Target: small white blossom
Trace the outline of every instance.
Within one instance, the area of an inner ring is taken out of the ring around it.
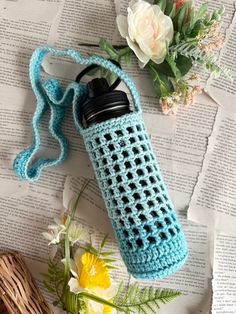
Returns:
[[[57,244],[60,243],[61,239],[65,232],[65,226],[63,225],[59,225],[53,224],[55,225],[49,225],[48,228],[48,232],[43,232],[43,236],[48,240],[50,241],[49,244],[49,245],[53,244]]]
[[[49,245],[54,244],[59,244],[62,239],[63,238],[65,233],[66,227],[65,227],[68,216],[63,213],[60,217],[55,217],[54,220],[55,224],[49,225],[48,227],[48,231],[42,233],[45,238],[50,241],[49,244]]]
[[[85,228],[80,224],[76,222],[71,222],[68,232],[69,241],[70,241],[72,245],[73,245],[80,241],[86,240],[88,236],[87,235]]]

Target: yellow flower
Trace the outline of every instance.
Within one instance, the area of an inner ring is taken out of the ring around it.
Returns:
[[[97,303],[90,300],[87,300],[86,303],[86,314],[114,314],[118,312],[113,308],[107,305],[95,304]],[[112,300],[110,300],[108,301],[112,303]]]
[[[110,277],[109,272],[104,261],[100,258],[88,252],[84,253],[81,249],[78,249],[74,255],[74,259],[70,261],[71,272],[73,276],[69,281],[70,291],[76,294],[83,292],[87,292],[96,296],[103,299],[111,302],[117,291],[117,287],[113,283]],[[98,303],[89,299],[86,299],[86,314],[114,314],[118,312],[115,309],[109,306]]]
[[[111,307],[107,305],[105,305],[103,310],[103,314],[112,314],[113,311],[114,313],[114,309]],[[112,302],[112,300],[109,301]]]
[[[88,252],[85,252],[81,258],[82,266],[79,279],[79,283],[82,288],[92,289],[95,288],[100,287],[106,289],[110,287],[111,283],[108,271],[106,267],[106,265],[104,261],[96,256]]]

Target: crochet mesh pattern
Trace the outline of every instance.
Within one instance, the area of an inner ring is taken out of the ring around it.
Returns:
[[[67,108],[72,104],[74,121],[78,131],[83,138],[93,166],[120,248],[121,254],[129,272],[137,278],[148,279],[162,278],[175,272],[186,260],[188,253],[186,241],[166,188],[142,118],[139,94],[135,85],[128,75],[109,61],[97,56],[86,58],[82,57],[77,51],[70,49],[60,50],[49,47],[40,47],[33,53],[30,64],[30,74],[31,84],[37,100],[37,107],[32,121],[33,135],[33,142],[28,148],[18,154],[13,165],[15,171],[19,178],[33,181],[38,180],[43,169],[47,167],[59,165],[68,157],[68,142],[61,130],[61,126]],[[109,120],[84,129],[80,122],[80,106],[85,100],[87,96],[87,90],[86,86],[73,82],[63,91],[58,81],[54,80],[41,81],[40,77],[41,65],[44,58],[48,53],[61,57],[68,56],[72,58],[78,63],[84,65],[96,64],[118,75],[128,87],[133,98],[135,111],[118,118]],[[51,134],[59,143],[61,150],[60,155],[55,159],[42,157],[35,162],[34,155],[40,149],[41,141],[39,129],[44,113],[51,111],[49,130]]]
[[[165,277],[175,271],[183,264],[187,256],[187,248],[185,239],[171,202],[158,165],[141,115],[136,113],[132,113],[117,119],[110,120],[83,131],[86,148],[91,158],[99,185],[102,192],[111,221],[120,245],[121,253],[130,273],[135,277],[149,279]]]

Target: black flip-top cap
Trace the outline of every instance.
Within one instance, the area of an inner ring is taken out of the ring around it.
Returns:
[[[127,96],[125,92],[121,91],[111,90],[105,78],[97,78],[88,83],[89,97],[87,101],[82,104],[82,113],[86,122],[88,125],[92,123],[101,122],[130,112],[129,104],[130,104]]]
[[[108,120],[112,118],[118,117],[131,112],[129,105],[129,101],[127,96],[125,92],[121,91],[113,90],[118,86],[121,80],[118,76],[114,83],[110,86],[105,78],[96,78],[89,82],[88,85],[89,98],[81,106],[81,116],[86,124],[86,126]],[[79,83],[83,76],[100,66],[92,64],[79,73],[76,78],[76,82]],[[121,68],[120,64],[114,60],[109,60],[117,66]]]
[[[104,78],[96,78],[94,79],[88,83],[89,96],[90,98],[93,97],[99,96],[110,91],[110,87],[106,79]]]

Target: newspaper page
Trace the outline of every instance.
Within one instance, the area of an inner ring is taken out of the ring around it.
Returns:
[[[176,121],[176,131],[174,136],[170,137],[158,136],[152,135],[151,138],[153,147],[159,163],[172,200],[175,206],[176,210],[186,210],[192,193],[197,180],[198,174],[201,170],[202,162],[207,146],[207,138],[211,133],[217,109],[216,104],[204,94],[199,96],[196,103],[188,109],[183,109],[179,111]]]
[[[160,308],[158,313],[162,314],[166,313],[185,314],[202,313],[206,314],[210,313],[211,297],[211,281],[212,273],[210,257],[211,246],[210,235],[207,227],[193,223],[189,223],[183,215],[179,215],[180,221],[183,227],[187,240],[190,254],[186,263],[177,273],[161,280],[153,281],[151,286],[163,288],[168,288],[182,291],[182,296]],[[139,281],[142,286],[147,286],[151,283]],[[131,278],[131,283],[136,281],[135,279]]]
[[[0,197],[1,218],[0,219],[0,250],[11,250],[18,251],[22,253],[33,276],[50,304],[52,303],[52,296],[44,289],[42,281],[42,273],[47,272],[47,263],[49,256],[48,241],[43,238],[42,233],[47,230],[47,226],[53,223],[53,218],[60,215],[63,210],[61,196],[61,190],[65,179],[64,175],[60,175],[57,173],[51,172],[43,176],[43,181],[29,185],[29,192],[25,197],[11,196]],[[61,313],[53,308],[56,314]]]
[[[28,146],[31,139],[31,132],[26,124],[30,124],[32,110],[27,109],[27,102],[34,104],[34,99],[30,89],[30,85],[28,73],[28,65],[30,56],[35,47],[46,42],[48,37],[49,31],[52,23],[60,5],[57,1],[53,2],[45,2],[32,0],[29,4],[27,0],[15,1],[6,1],[4,0],[0,2],[0,25],[1,29],[0,36],[1,45],[0,58],[0,148],[0,196],[11,195],[23,195],[27,193],[27,183],[19,181],[15,176],[12,170],[12,163],[15,155],[20,150]]]
[[[212,77],[208,80],[206,88],[210,96],[221,106],[229,110],[234,110],[235,112],[236,92],[236,57],[235,53],[236,49],[236,14],[235,14],[231,25],[227,32],[226,42],[221,52],[219,61],[222,68],[224,68],[227,75],[221,76],[217,79]],[[236,3],[233,2],[234,6],[234,11],[235,13]]]
[[[235,195],[236,173],[236,163],[235,159],[236,145],[235,141],[236,131],[236,114],[225,110],[219,107],[214,126],[213,131],[210,137],[208,146],[199,178],[190,202],[188,213],[188,218],[199,223],[206,224],[212,227],[226,232],[230,234],[235,234],[236,232],[235,226],[236,220],[236,200]]]
[[[213,281],[212,283],[213,289],[212,314],[232,314],[236,313],[236,237],[221,232],[217,232],[215,236],[214,255],[214,262]]]

